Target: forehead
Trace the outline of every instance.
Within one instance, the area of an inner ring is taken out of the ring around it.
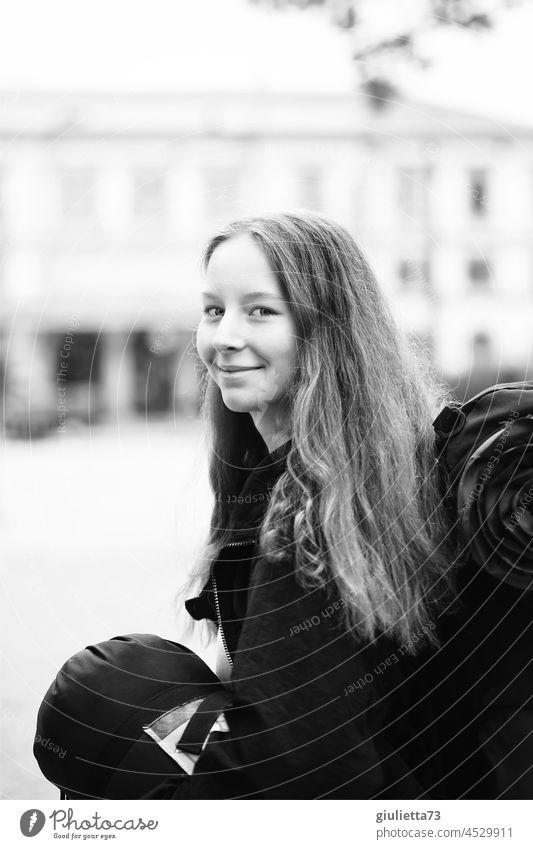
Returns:
[[[281,294],[279,283],[262,249],[250,235],[242,234],[222,242],[216,247],[210,259],[206,272],[206,280],[209,284],[209,288],[215,287],[219,289],[243,289],[252,285],[254,289],[263,289],[277,295]]]

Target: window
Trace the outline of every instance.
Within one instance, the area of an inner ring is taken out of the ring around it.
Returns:
[[[318,211],[321,209],[323,201],[323,181],[321,169],[311,166],[298,170],[297,179],[298,205],[307,209]]]
[[[429,260],[425,259],[418,260],[406,259],[402,259],[398,265],[398,280],[404,292],[417,292],[431,294],[430,266]]]
[[[65,333],[59,334],[54,333],[50,335],[56,369],[56,380],[60,383],[99,383],[102,376],[101,345],[98,344],[99,338],[96,333],[75,331],[76,333],[69,334]]]
[[[352,29],[357,22],[357,17],[354,6],[353,0],[333,0],[331,12],[332,18],[337,26],[344,29]]]
[[[485,216],[487,209],[487,172],[483,169],[473,169],[469,175],[469,184],[470,210],[473,215],[478,217]]]
[[[409,168],[399,170],[397,176],[398,180],[397,187],[398,193],[397,198],[399,207],[402,212],[408,218],[414,218],[419,220],[423,220],[427,217],[429,209],[428,198],[428,188],[430,177],[430,171],[426,168]]]
[[[61,206],[63,214],[67,219],[90,219],[94,214],[94,173],[92,169],[86,168],[69,168],[61,173]]]
[[[474,334],[472,338],[472,351],[473,365],[476,369],[485,366],[490,363],[493,358],[493,344],[489,334],[483,331]]]
[[[206,167],[205,174],[205,198],[208,214],[213,218],[227,217],[237,212],[240,195],[240,174],[238,168],[230,165],[213,166]]]
[[[133,348],[133,354],[135,373],[135,392],[134,405],[137,412],[145,414],[167,412],[172,409],[172,396],[176,369],[175,352],[173,346],[174,340],[167,346],[163,345],[155,354],[152,343],[153,339],[148,332],[140,331],[131,334],[131,344]]]
[[[475,288],[488,288],[490,284],[491,274],[490,266],[488,262],[481,258],[474,258],[469,261],[468,274],[471,285]]]
[[[166,184],[165,175],[158,171],[142,170],[136,173],[134,179],[134,213],[135,217],[143,220],[150,219],[155,217],[159,219],[165,213],[166,197]]]

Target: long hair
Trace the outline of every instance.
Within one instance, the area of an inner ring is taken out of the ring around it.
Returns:
[[[394,320],[366,259],[347,230],[315,213],[304,212],[252,217],[234,221],[210,239],[203,257],[204,270],[217,246],[230,238],[248,233],[263,251],[278,280],[294,322],[297,338],[297,368],[288,392],[291,443],[285,468],[272,490],[258,540],[258,553],[275,563],[292,556],[296,581],[305,588],[323,587],[340,602],[342,625],[358,639],[372,640],[384,632],[414,655],[423,644],[437,643],[434,617],[453,594],[454,559],[457,551],[453,526],[442,503],[443,494],[435,453],[434,417],[450,397],[435,377],[429,363],[413,348]],[[185,588],[207,581],[210,565],[227,538],[226,530],[231,524],[230,507],[224,494],[239,492],[248,472],[264,453],[264,446],[249,413],[230,411],[223,402],[220,389],[203,366],[201,412],[208,439],[210,482],[215,498],[209,533],[195,574]]]

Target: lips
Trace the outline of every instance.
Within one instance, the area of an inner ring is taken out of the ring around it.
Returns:
[[[219,370],[226,373],[230,373],[251,370],[255,370],[261,367],[232,366],[216,366]]]

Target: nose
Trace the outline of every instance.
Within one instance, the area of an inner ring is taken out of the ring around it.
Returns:
[[[214,347],[217,351],[221,351],[229,349],[240,349],[245,345],[240,324],[239,317],[230,310],[226,310],[225,314],[218,323],[212,342]]]

